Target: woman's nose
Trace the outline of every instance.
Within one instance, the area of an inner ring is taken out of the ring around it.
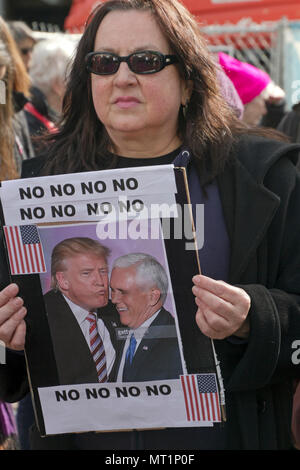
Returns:
[[[136,77],[135,73],[131,71],[127,63],[125,62],[121,62],[118,70],[114,75],[114,83],[118,86],[125,86],[136,83]]]

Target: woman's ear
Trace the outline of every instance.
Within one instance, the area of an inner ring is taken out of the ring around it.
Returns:
[[[193,91],[193,87],[194,83],[193,80],[186,80],[182,82],[182,83],[181,102],[182,106],[187,106],[190,99]]]

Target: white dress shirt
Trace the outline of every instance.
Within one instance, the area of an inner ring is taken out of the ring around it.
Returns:
[[[110,339],[110,335],[104,323],[101,318],[97,317],[97,325],[98,331],[103,343],[105,351],[106,357],[107,374],[109,374],[115,361],[116,353]],[[90,343],[89,332],[90,322],[86,318],[89,313],[90,312],[73,303],[71,300],[64,296],[65,299],[76,319],[86,340],[90,349]]]

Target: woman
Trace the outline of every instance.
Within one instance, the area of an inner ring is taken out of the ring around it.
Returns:
[[[63,118],[59,131],[48,138],[52,146],[46,156],[24,164],[24,175],[50,174],[145,165],[174,163],[187,168],[192,204],[206,203],[205,244],[199,255],[203,274],[193,278],[197,310],[194,326],[214,340],[223,375],[226,393],[227,423],[209,428],[192,428],[58,436],[41,440],[34,432],[34,448],[123,449],[281,449],[290,447],[290,413],[292,393],[292,377],[300,372],[291,361],[291,343],[300,336],[299,280],[299,226],[297,220],[300,186],[293,164],[300,146],[268,139],[244,127],[222,97],[217,82],[214,62],[199,31],[198,25],[182,5],[175,0],[113,0],[100,5],[93,15],[79,44],[65,95]],[[0,294],[0,337],[10,349],[23,349],[25,340],[25,309],[17,296],[17,287],[13,284]],[[15,393],[23,393],[27,382],[14,376],[11,383],[2,371],[2,396],[9,396],[8,387]],[[11,353],[12,368],[22,371],[21,362]]]

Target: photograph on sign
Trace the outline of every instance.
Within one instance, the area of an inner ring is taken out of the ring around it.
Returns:
[[[1,190],[6,251],[12,280],[18,283],[28,309],[29,329],[25,352],[38,426],[43,435],[77,432],[174,427],[212,426],[224,420],[224,403],[221,377],[212,342],[193,327],[196,308],[191,289],[191,277],[200,270],[184,171],[170,166],[166,171],[164,188],[159,195],[150,182],[155,180],[156,170],[132,171],[130,175],[114,170],[106,172],[106,179],[99,178],[99,172],[90,172],[86,175],[64,175],[64,184],[59,177],[40,178],[10,182],[10,191]],[[198,346],[197,351],[191,344],[191,336]]]

